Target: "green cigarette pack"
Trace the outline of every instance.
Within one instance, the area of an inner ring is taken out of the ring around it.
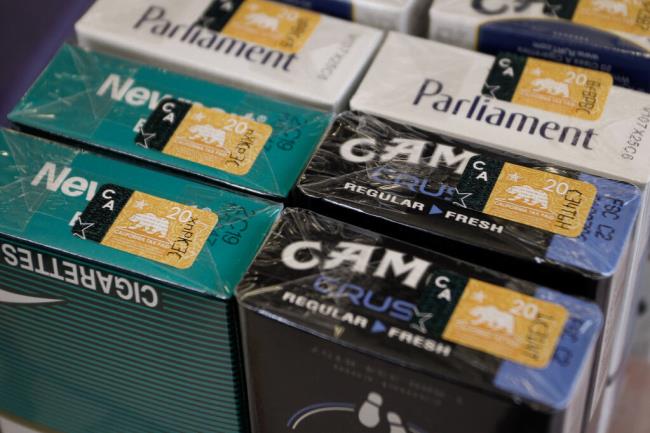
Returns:
[[[65,44],[9,116],[12,121],[27,128],[203,177],[238,189],[278,198],[286,197],[309,160],[330,122],[332,114],[215,84]]]
[[[68,433],[245,432],[246,416],[236,314],[233,292],[281,211],[280,205],[148,169],[9,130],[0,130],[0,395],[0,414],[21,419],[45,430]]]

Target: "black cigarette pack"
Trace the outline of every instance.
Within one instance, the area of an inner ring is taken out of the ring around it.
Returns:
[[[628,248],[628,240],[637,215],[640,199],[638,188],[630,184],[594,176],[553,165],[481,148],[465,142],[356,112],[345,112],[338,116],[299,182],[296,197],[298,205],[429,248],[456,256],[500,271],[606,304],[610,289],[625,268],[623,264]]]
[[[241,318],[252,426],[253,433],[303,432],[318,433],[337,431],[349,433],[574,433],[580,431],[594,346],[603,318],[596,305],[529,282],[525,282],[301,209],[286,209],[237,290]]]

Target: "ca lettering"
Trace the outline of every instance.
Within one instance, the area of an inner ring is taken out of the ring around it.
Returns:
[[[172,124],[175,123],[175,115],[173,111],[174,108],[176,107],[174,103],[170,102],[168,102],[163,105],[162,110],[163,112],[168,113],[163,117],[162,121],[165,122]]]
[[[511,59],[507,58],[503,58],[499,60],[499,65],[502,69],[503,70],[502,75],[507,76],[514,77],[514,69],[512,68],[512,64]]]
[[[111,189],[107,189],[102,192],[102,198],[109,200],[101,207],[104,209],[108,209],[112,211],[114,210],[114,202],[113,198],[116,191]]]

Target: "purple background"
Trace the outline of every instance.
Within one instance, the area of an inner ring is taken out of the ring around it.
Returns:
[[[75,22],[91,4],[93,0],[0,0],[0,125],[7,125],[6,115],[22,96],[63,42],[74,35],[73,27]]]

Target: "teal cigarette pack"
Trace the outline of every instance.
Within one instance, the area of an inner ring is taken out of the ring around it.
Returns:
[[[108,433],[233,432],[246,431],[246,416],[233,292],[281,211],[280,205],[143,168],[9,130],[0,130],[0,393],[0,415],[19,418],[48,431],[71,433]]]
[[[29,128],[193,174],[243,190],[280,198],[286,197],[304,168],[330,123],[331,114],[187,77],[144,65],[66,45],[60,51],[9,116],[13,122]]]

